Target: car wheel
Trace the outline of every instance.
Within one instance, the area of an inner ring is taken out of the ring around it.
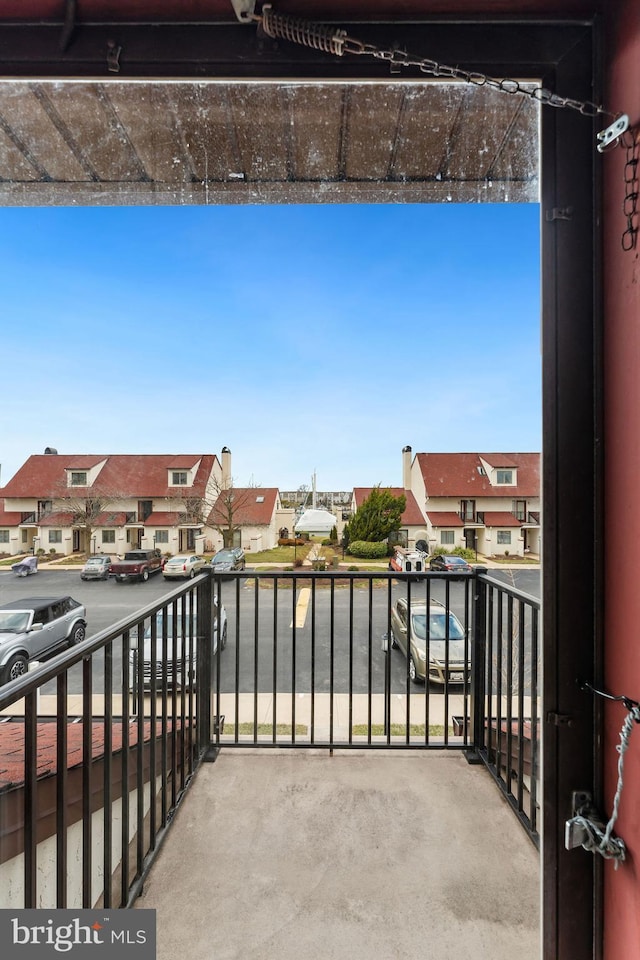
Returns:
[[[391,648],[393,649],[397,649],[398,648],[398,644],[393,633],[393,630],[391,630],[389,635]]]
[[[28,659],[22,654],[15,654],[8,662],[3,672],[3,682],[5,683],[24,675],[28,669]]]
[[[196,575],[195,569],[192,568],[189,574],[189,579],[194,579]]]
[[[69,637],[69,644],[72,645],[78,644],[84,640],[86,635],[86,629],[84,624],[78,623],[73,629]]]
[[[227,640],[227,625],[225,622],[222,632],[221,645],[221,649],[224,650],[226,646]]]
[[[420,678],[419,680],[417,673],[416,666],[412,653],[409,656],[409,676],[410,680],[414,683],[420,683]]]
[[[148,569],[144,569],[141,574],[140,578],[143,582],[147,582],[149,578],[149,573]]]

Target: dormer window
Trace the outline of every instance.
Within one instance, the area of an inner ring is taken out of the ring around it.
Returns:
[[[71,486],[87,486],[87,471],[70,471],[69,484]]]
[[[173,471],[171,485],[176,486],[184,486],[188,485],[188,475],[186,471]]]
[[[496,485],[514,485],[514,471],[511,469],[496,469]]]

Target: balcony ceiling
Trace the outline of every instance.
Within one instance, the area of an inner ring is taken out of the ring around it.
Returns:
[[[537,200],[537,105],[526,97],[508,96],[488,88],[390,74],[389,67],[366,81],[348,78],[356,57],[336,76],[334,59],[280,41],[276,46],[294,49],[288,76],[295,76],[302,57],[316,57],[313,77],[259,80],[262,51],[255,25],[238,25],[230,0],[83,0],[66,4],[61,0],[6,0],[0,7],[0,120],[0,202],[7,205],[293,202],[524,202]],[[518,3],[504,0],[366,0],[281,0],[276,10],[344,25],[350,17],[364,30],[367,21],[441,16],[490,17],[529,15],[574,17],[589,15],[597,4],[583,0],[522,0]],[[218,71],[200,59],[193,42],[195,22],[208,37],[233,38],[235,62],[246,68],[247,48],[253,60],[249,74],[230,69],[231,56]],[[109,29],[123,49],[115,71],[109,69],[104,48],[95,56],[97,37],[104,41]],[[331,62],[333,77],[322,78],[322,63]],[[64,13],[75,14],[65,39]],[[146,59],[135,58],[143,47]]]

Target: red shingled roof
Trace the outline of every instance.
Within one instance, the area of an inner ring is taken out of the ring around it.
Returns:
[[[187,516],[185,512],[168,512],[154,511],[144,520],[145,526],[153,526],[170,527],[177,526],[181,521],[186,522]]]
[[[459,497],[467,499],[485,497],[536,497],[540,495],[540,453],[501,453],[497,454],[471,453],[417,453],[416,457],[424,480],[427,497]],[[481,457],[491,466],[517,468],[517,483],[513,485],[491,485],[487,476],[479,471],[481,466]]]
[[[278,488],[247,488],[233,487],[234,501],[233,523],[246,526],[253,525],[267,525],[271,523],[276,505],[278,493]],[[223,526],[227,525],[229,512],[225,505],[228,491],[222,491],[212,509],[207,522],[213,526]]]
[[[429,520],[433,526],[438,528],[447,527],[463,527],[466,525],[458,513],[446,511],[428,511],[427,514]]]
[[[401,519],[403,525],[412,526],[424,526],[425,519],[420,509],[413,493],[400,487],[381,487],[382,490],[388,490],[395,498],[403,494],[406,498],[406,506]],[[371,487],[363,488],[359,486],[354,489],[354,496],[357,509],[367,499],[375,488]]]
[[[204,496],[208,479],[217,460],[216,456],[211,454],[181,455],[63,455],[32,455],[6,485],[1,492],[4,497],[49,499],[66,495],[86,496],[88,492],[115,497],[138,497],[142,498],[188,496]],[[79,487],[67,488],[66,471],[70,469],[88,470],[102,461],[106,461],[93,484],[88,488]],[[168,486],[169,471],[176,469],[192,469],[199,464],[193,485],[189,487]]]
[[[4,501],[0,501],[0,527],[17,527],[22,521],[22,512],[5,511],[4,506]]]
[[[25,725],[21,721],[0,723],[0,792],[24,783],[25,771]],[[53,722],[39,722],[37,726],[37,743],[36,768],[37,778],[57,773],[57,725]],[[67,724],[67,765],[69,769],[82,765],[83,757],[82,736],[83,722]],[[92,759],[98,759],[104,755],[104,722],[92,722]],[[113,753],[120,750],[123,742],[123,730],[121,721],[114,720],[111,725]],[[137,720],[131,720],[129,727],[129,742],[131,746],[137,744]],[[151,725],[148,720],[144,725],[144,742],[151,738]],[[159,720],[156,727],[158,737],[162,732],[162,725]]]
[[[486,527],[518,527],[522,525],[522,521],[518,520],[512,513],[500,511],[484,511],[484,522]]]

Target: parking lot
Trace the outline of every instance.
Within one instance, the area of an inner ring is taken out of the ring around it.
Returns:
[[[222,661],[221,688],[243,692],[272,690],[274,682],[279,691],[305,690],[309,687],[312,664],[314,690],[327,692],[333,683],[336,692],[346,691],[351,683],[354,692],[364,692],[372,681],[374,689],[384,689],[386,669],[382,638],[388,626],[388,591],[381,583],[372,591],[370,607],[367,590],[357,590],[353,597],[353,612],[347,589],[336,589],[334,608],[330,609],[328,591],[320,590],[300,621],[300,591],[281,588],[276,598],[272,590],[258,590],[249,570],[242,578],[237,606],[235,598],[235,581],[223,585],[222,598],[228,614],[228,644]],[[182,581],[166,581],[158,574],[145,583],[118,584],[114,581],[82,581],[78,571],[44,569],[27,578],[18,578],[8,570],[0,572],[0,603],[22,598],[70,595],[86,607],[88,638],[172,592]],[[539,571],[497,570],[497,577],[532,595],[539,594]],[[393,650],[390,662],[392,688],[400,692],[406,687],[406,660],[399,650]],[[448,603],[467,630],[470,626],[461,583],[451,585]],[[93,660],[93,676],[96,692],[103,685],[103,656],[97,653]],[[81,672],[79,666],[70,672],[70,690],[81,690]],[[432,583],[433,598],[445,601],[444,582]],[[119,676],[122,664],[118,644],[114,649],[114,680]],[[397,583],[393,585],[393,598],[402,594],[407,587]],[[274,621],[278,627],[274,644]],[[294,637],[293,622],[298,621]]]

